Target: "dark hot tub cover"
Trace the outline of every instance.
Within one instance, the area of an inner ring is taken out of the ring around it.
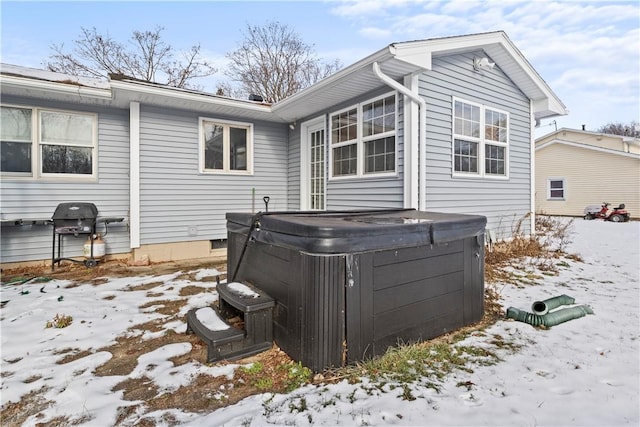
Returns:
[[[411,209],[399,210],[300,212],[274,212],[255,215],[247,213],[226,213],[228,231],[245,232],[255,218],[260,222],[252,236],[259,242],[287,247],[311,253],[322,253],[331,254],[366,251],[387,248],[419,246],[426,244],[438,244],[481,235],[485,233],[486,217],[478,215],[467,215],[418,211]]]

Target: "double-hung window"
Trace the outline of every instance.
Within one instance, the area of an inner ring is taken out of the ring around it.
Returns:
[[[453,155],[453,176],[504,177],[508,177],[508,151],[509,117],[508,113],[483,105],[461,100],[454,100]]]
[[[331,174],[332,178],[343,177],[357,177],[396,173],[396,116],[397,106],[395,93],[370,100],[331,115],[330,119],[331,131]]]
[[[253,170],[252,154],[253,124],[200,118],[200,169],[202,173],[214,172],[236,174],[251,174]]]
[[[95,158],[97,126],[97,116],[93,114],[25,107],[1,106],[1,160],[0,169],[3,175],[40,178],[57,177],[80,178],[95,177]]]
[[[547,200],[564,200],[565,198],[566,186],[564,178],[549,178],[547,181]]]

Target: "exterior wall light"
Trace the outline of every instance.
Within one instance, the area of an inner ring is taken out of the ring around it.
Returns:
[[[496,63],[490,62],[489,58],[485,57],[481,57],[483,58],[474,58],[473,63],[474,70],[479,71],[486,68],[493,69]]]

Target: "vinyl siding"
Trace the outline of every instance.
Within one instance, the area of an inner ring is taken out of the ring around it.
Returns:
[[[403,164],[404,160],[403,141],[403,98],[402,94],[396,94],[398,109],[398,127],[396,136],[397,156],[396,174],[392,176],[381,177],[369,176],[365,177],[332,179],[327,175],[326,192],[326,210],[333,210],[403,208]],[[289,209],[298,210],[300,206],[300,131],[297,127],[290,143],[289,154],[289,169],[292,174],[289,179]],[[298,123],[324,116],[326,120],[326,136],[330,134],[330,115],[335,112],[371,99],[383,94],[392,92],[391,88],[381,85],[381,89],[335,107],[314,116],[302,119]],[[327,140],[325,158],[327,171],[329,166],[330,154],[329,140]]]
[[[332,179],[328,176],[327,185],[327,210],[334,210],[370,209],[403,208],[403,177],[404,152],[403,135],[403,96],[396,92],[397,100],[398,114],[396,138],[397,162],[395,176],[385,177],[366,176],[368,177]],[[364,97],[355,101],[352,105],[366,101],[372,97]],[[390,92],[390,88],[385,86],[381,93]],[[327,151],[327,163],[331,159]],[[329,116],[327,122],[329,127]],[[326,134],[329,135],[329,129]]]
[[[97,181],[37,179],[13,179],[9,177],[2,177],[1,194],[2,219],[24,218],[29,219],[50,219],[58,203],[75,201],[93,203],[98,207],[100,217],[112,216],[127,217],[129,209],[129,120],[128,111],[73,104],[55,103],[3,96],[2,101],[3,105],[15,105],[97,113],[98,117],[98,136],[97,151],[98,173]],[[5,263],[36,260],[50,259],[52,254],[52,237],[53,231],[51,226],[3,226],[1,232],[1,262]],[[106,240],[106,254],[129,253],[129,241],[128,228],[125,223],[111,224]],[[63,236],[63,257],[77,257],[82,255],[83,244],[87,236],[80,235],[76,240],[71,236]],[[97,231],[103,234],[103,228],[99,226]]]
[[[488,222],[487,227],[495,229],[499,238],[511,235],[512,227],[530,211],[530,145],[531,141],[529,100],[498,68],[477,72],[473,70],[473,57],[486,56],[482,51],[434,58],[432,70],[420,75],[419,90],[427,103],[426,150],[426,209],[432,211],[486,215]],[[452,177],[452,111],[453,97],[509,112],[509,179]],[[528,218],[522,224],[525,231],[529,230]]]
[[[288,168],[287,125],[259,122],[254,122],[253,158],[254,175],[206,174],[199,173],[199,114],[195,112],[162,109],[142,105],[141,109],[140,138],[140,202],[141,244],[150,244],[219,239],[226,238],[226,211],[247,212],[264,210],[263,196],[270,196],[269,210],[285,210],[287,206],[287,176]],[[233,117],[206,117],[211,119],[234,120]],[[235,120],[243,123],[247,120]]]
[[[640,159],[557,143],[536,151],[536,212],[552,215],[583,216],[584,208],[589,205],[599,205],[607,201],[616,206],[623,202],[633,218],[640,218]],[[547,178],[565,178],[565,200],[547,200]]]
[[[301,130],[299,125],[294,130],[289,131],[288,156],[288,187],[287,210],[299,210],[301,205],[300,194],[300,181],[301,177],[300,162],[300,158],[301,154],[300,150],[300,134]]]

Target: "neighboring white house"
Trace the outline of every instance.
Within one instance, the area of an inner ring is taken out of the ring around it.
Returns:
[[[536,212],[553,215],[582,216],[585,207],[589,205],[601,205],[604,201],[616,206],[623,202],[633,218],[640,218],[640,139],[631,137],[562,128],[536,140],[535,162],[536,176]]]
[[[225,212],[264,210],[263,197],[269,195],[269,211],[403,208],[484,215],[496,237],[509,236],[513,225],[522,218],[528,231],[533,228],[534,194],[532,162],[534,147],[533,127],[537,120],[567,114],[566,108],[503,31],[391,44],[298,93],[272,105],[254,101],[238,100],[115,76],[104,82],[2,64],[0,79],[2,117],[1,210],[2,218],[1,263],[48,260],[51,256],[52,228],[36,221],[50,218],[59,202],[95,202],[101,216],[121,216],[127,219],[109,230],[106,253],[139,258],[147,256],[153,261],[207,257],[226,245]],[[81,255],[83,245],[66,249]]]

